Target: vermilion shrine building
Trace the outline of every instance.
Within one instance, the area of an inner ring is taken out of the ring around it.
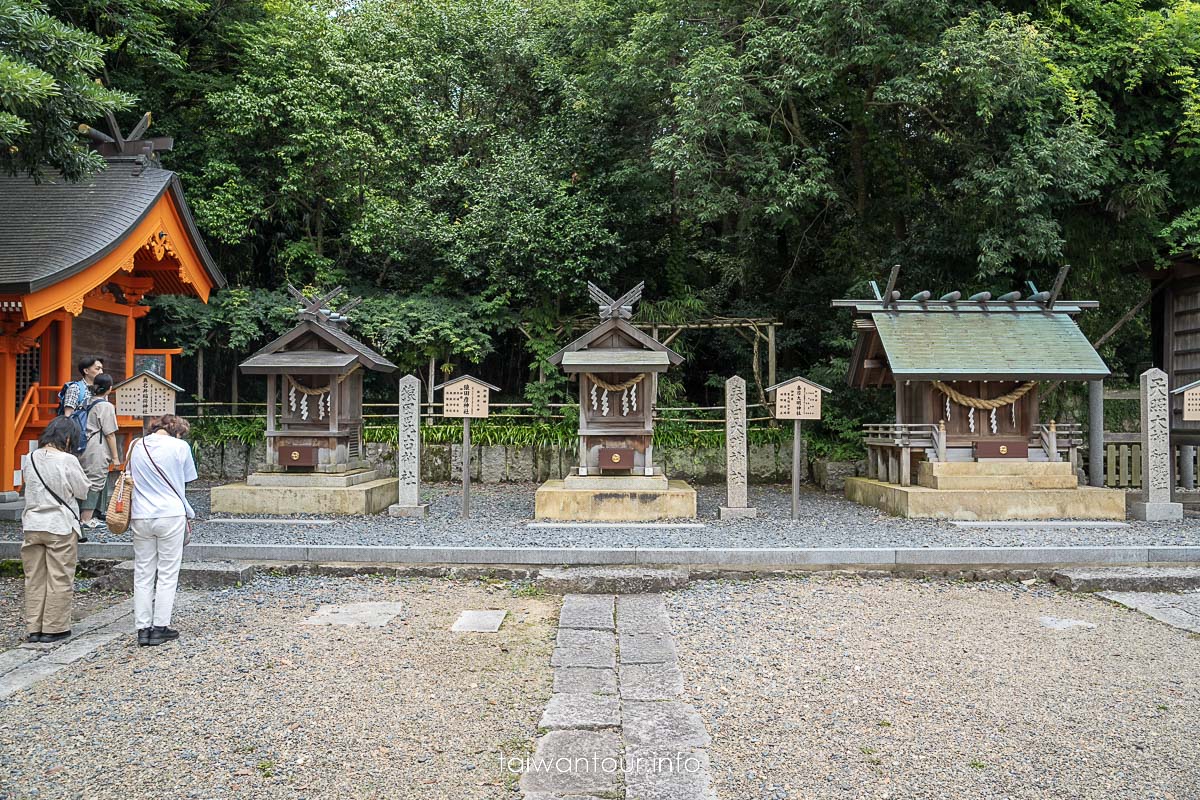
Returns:
[[[169,141],[121,140],[99,135],[108,168],[79,183],[70,183],[51,172],[40,184],[28,177],[0,177],[0,493],[20,485],[19,461],[55,414],[58,391],[65,382],[76,379],[76,359],[94,352],[118,383],[145,368],[172,379],[172,359],[180,349],[137,349],[138,322],[150,311],[143,298],[158,294],[192,295],[204,301],[225,282],[203,242],[186,203],[178,175],[159,166],[154,151],[169,146]],[[123,416],[119,421],[122,431],[141,431],[141,420]]]

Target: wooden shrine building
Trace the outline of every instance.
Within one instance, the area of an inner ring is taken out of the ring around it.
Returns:
[[[653,449],[654,415],[658,375],[683,362],[681,355],[632,325],[633,304],[640,300],[644,282],[615,300],[590,282],[589,297],[598,304],[600,323],[547,359],[577,380],[580,403],[578,465],[563,481],[548,480],[537,492],[534,514],[539,518],[608,521],[694,517],[696,512],[695,492],[682,481],[670,481],[655,463]]]
[[[1076,448],[1082,443],[1080,426],[1040,418],[1038,388],[1048,382],[1100,380],[1110,371],[1077,325],[1074,317],[1097,302],[1059,300],[1064,271],[1050,293],[1034,290],[1028,298],[1015,291],[994,299],[987,291],[964,299],[957,291],[935,300],[927,290],[908,300],[899,300],[894,271],[886,291],[869,300],[838,300],[833,305],[853,310],[856,341],[850,361],[849,384],[858,388],[893,387],[895,396],[895,421],[865,425],[868,476],[847,487],[848,496],[905,516],[931,516],[964,519],[1124,517],[1124,498],[1091,496],[1107,490],[1088,489],[1086,501],[1078,493]]]
[[[302,303],[296,326],[239,364],[243,374],[267,376],[267,463],[264,471],[289,471],[337,473],[368,468],[363,449],[363,370],[391,373],[398,367],[346,332],[347,313],[361,301],[353,300],[339,312],[324,307],[343,290],[339,287],[311,300],[289,285],[289,292]],[[282,406],[276,409],[282,391]]]
[[[148,114],[127,140],[112,123],[112,136],[87,129],[107,163],[104,171],[75,184],[50,171],[39,183],[26,176],[0,177],[0,494],[20,485],[19,456],[29,451],[55,413],[58,391],[65,382],[76,379],[76,359],[94,353],[117,382],[150,368],[169,380],[176,349],[139,349],[136,345],[139,322],[150,310],[143,300],[152,294],[186,294],[204,301],[225,282],[205,246],[186,203],[179,177],[159,164],[158,152],[171,147],[170,139],[141,139],[149,123]],[[119,418],[122,431],[141,431],[141,419]]]

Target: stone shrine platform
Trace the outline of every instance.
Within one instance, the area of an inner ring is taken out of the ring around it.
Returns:
[[[924,462],[918,466],[918,486],[904,486],[861,477],[846,478],[847,499],[880,509],[892,515],[909,518],[956,520],[1048,520],[1052,519],[1123,520],[1126,516],[1126,499],[1124,490],[1080,486],[1069,462],[998,461]]]
[[[287,515],[296,514],[352,515],[368,515],[381,513],[397,502],[399,493],[397,480],[393,478],[380,478],[377,470],[366,469],[340,473],[253,473],[244,482],[212,487],[210,496],[211,510],[218,513]]]
[[[670,519],[695,519],[697,514],[696,491],[684,481],[657,476],[570,476],[563,480],[548,480],[536,490],[534,518],[571,521],[616,522],[650,521]]]

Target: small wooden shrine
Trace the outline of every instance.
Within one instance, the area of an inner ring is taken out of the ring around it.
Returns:
[[[867,476],[847,483],[847,496],[902,515],[971,519],[1124,518],[1123,498],[1096,495],[1107,490],[1078,491],[1076,448],[1082,443],[1080,426],[1039,419],[1038,388],[1045,381],[1089,381],[1107,377],[1108,368],[1077,325],[1074,317],[1097,302],[1058,300],[1066,271],[1060,272],[1052,291],[1040,292],[1031,284],[1028,298],[1015,291],[995,298],[985,291],[965,299],[956,291],[935,300],[927,290],[903,301],[895,287],[898,270],[893,270],[887,289],[870,300],[837,300],[832,305],[853,309],[857,340],[850,360],[849,383],[858,388],[893,386],[895,394],[895,422],[866,424]]]
[[[267,376],[267,471],[296,471],[338,473],[367,467],[363,451],[363,369],[390,374],[398,367],[346,333],[347,315],[361,300],[352,300],[339,311],[331,311],[326,304],[343,291],[341,287],[311,299],[290,285],[289,292],[303,304],[298,313],[299,324],[240,364],[243,374]],[[277,408],[277,397],[282,392],[282,404]]]
[[[683,362],[681,355],[630,324],[634,304],[640,300],[644,282],[615,300],[592,283],[588,283],[589,297],[598,304],[600,323],[547,359],[577,380],[580,404],[578,464],[564,481],[548,481],[537,493],[536,515],[540,518],[595,520],[632,520],[695,516],[695,492],[682,481],[669,481],[654,461],[653,446],[654,414],[658,375]]]
[[[631,325],[633,304],[641,298],[644,282],[615,300],[589,282],[589,297],[598,304],[601,323],[549,358],[551,365],[560,365],[567,374],[577,377],[580,402],[578,475],[584,476],[607,472],[652,476],[656,474],[653,459],[653,410],[656,398],[658,374],[683,362],[682,356]]]

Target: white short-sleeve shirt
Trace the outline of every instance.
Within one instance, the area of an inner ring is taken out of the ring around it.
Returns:
[[[197,473],[190,446],[183,440],[164,434],[151,434],[134,444],[129,457],[129,470],[135,484],[130,519],[152,519],[183,516],[194,518],[196,513],[186,501],[185,484],[196,479]],[[156,471],[151,459],[158,466]],[[164,474],[170,483],[164,481]]]

